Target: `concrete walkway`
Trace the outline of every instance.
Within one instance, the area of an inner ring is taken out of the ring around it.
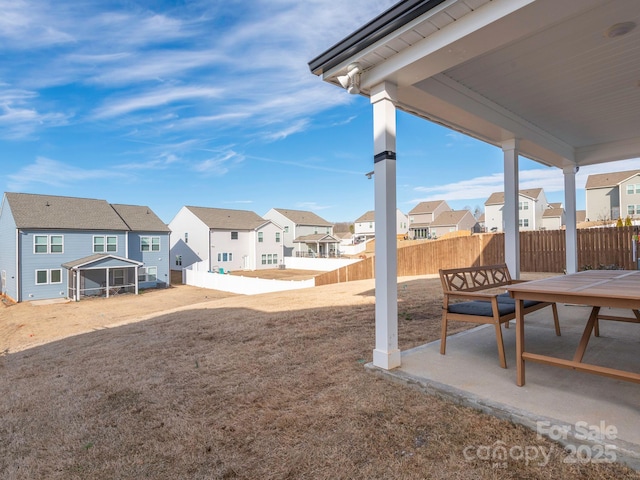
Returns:
[[[640,471],[640,384],[620,381],[592,374],[530,362],[526,362],[526,384],[522,387],[516,386],[515,349],[515,326],[512,321],[511,328],[503,330],[508,369],[502,369],[499,364],[494,327],[485,325],[448,337],[446,355],[440,355],[438,341],[403,352],[401,367],[388,372],[369,365],[370,369],[396,380],[414,385],[428,392],[524,425],[577,450],[592,458],[606,460],[612,457]],[[526,316],[525,339],[527,351],[568,359],[572,358],[590,312],[590,306],[558,305],[562,336],[555,336],[550,307]],[[600,321],[600,337],[591,337],[583,362],[640,373],[640,325],[626,322]],[[630,311],[602,309],[602,313],[633,317]]]

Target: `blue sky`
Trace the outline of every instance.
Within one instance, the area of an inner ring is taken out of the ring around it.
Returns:
[[[343,3],[330,0],[184,1],[0,0],[0,44],[3,54],[0,71],[0,188],[5,191],[98,198],[114,203],[149,205],[166,223],[185,205],[251,210],[263,216],[272,207],[314,211],[330,222],[352,221],[373,207],[373,182],[364,175],[373,169],[371,109],[368,99],[346,93],[311,74],[306,63],[396,2],[388,0],[352,0]],[[454,209],[482,207],[490,193],[503,190],[501,150],[403,113],[398,113],[397,207],[406,213],[421,201],[445,199]],[[520,166],[520,188],[544,187],[549,202],[563,202],[562,172],[522,159]],[[578,208],[584,209],[584,184],[589,173],[640,168],[638,159],[581,170],[577,176]]]

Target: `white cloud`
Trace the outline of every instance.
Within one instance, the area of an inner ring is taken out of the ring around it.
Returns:
[[[193,164],[192,169],[200,174],[214,176],[221,176],[228,172],[230,168],[244,161],[244,157],[233,151],[228,151],[219,156],[200,161]]]
[[[40,185],[44,185],[52,187],[70,187],[76,185],[80,182],[91,180],[104,180],[116,178],[125,178],[125,175],[112,169],[86,169],[78,167],[44,157],[37,157],[35,162],[29,165],[24,166],[16,173],[8,175],[8,188],[13,191],[25,191]]]
[[[151,91],[139,95],[131,94],[125,97],[109,100],[95,112],[95,117],[99,119],[115,117],[146,109],[163,106],[176,102],[188,100],[190,101],[214,98],[221,96],[221,91],[215,88],[194,86],[190,87],[164,88]]]

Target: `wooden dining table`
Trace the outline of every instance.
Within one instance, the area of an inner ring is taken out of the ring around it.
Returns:
[[[517,386],[525,385],[525,361],[540,363],[601,375],[622,380],[640,383],[640,373],[606,367],[582,362],[590,338],[594,330],[598,335],[598,321],[605,320],[640,323],[640,271],[632,270],[590,270],[575,273],[515,284],[507,287],[511,297],[516,300],[516,362]],[[592,308],[583,333],[572,360],[564,359],[525,351],[525,323],[523,301],[531,300],[592,306]],[[602,307],[630,310],[634,316],[610,315],[601,314]]]

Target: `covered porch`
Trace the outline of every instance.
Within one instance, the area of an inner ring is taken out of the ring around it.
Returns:
[[[372,106],[376,241],[375,261],[376,329],[372,367],[382,373],[503,415],[526,424],[537,418],[575,427],[575,421],[619,423],[621,451],[626,448],[640,459],[640,442],[637,436],[639,385],[542,365],[529,369],[531,377],[523,388],[515,384],[515,346],[508,343],[515,329],[508,329],[505,341],[512,368],[505,370],[498,368],[492,328],[485,348],[478,339],[487,332],[475,329],[455,338],[461,346],[441,357],[433,343],[402,353],[398,347],[397,242],[395,231],[396,193],[396,162],[402,162],[403,152],[396,149],[396,113],[400,110],[496,146],[503,153],[505,259],[513,278],[520,278],[520,254],[518,198],[520,179],[519,159],[524,157],[552,168],[564,186],[566,256],[563,269],[568,273],[578,272],[576,220],[576,174],[581,167],[640,157],[640,62],[636,61],[640,45],[640,9],[634,0],[407,0],[401,1],[308,63],[312,72],[349,93],[367,96]],[[618,328],[628,328],[592,352],[612,362],[623,362],[630,371],[640,372],[637,354],[638,324],[606,324],[608,334]],[[562,317],[576,317],[579,332],[586,322],[577,306],[566,306],[560,316],[564,334],[555,341],[571,344],[570,331]],[[539,348],[557,348],[545,335]]]
[[[298,237],[292,241],[297,245],[295,252],[295,257],[330,258],[334,258],[339,256],[339,248],[341,241],[339,238],[329,234],[311,234]]]
[[[106,254],[96,254],[63,264],[62,267],[67,269],[68,275],[67,297],[78,302],[82,297],[99,296],[109,297],[118,294],[127,293],[138,294],[138,270],[143,264],[137,261]]]

